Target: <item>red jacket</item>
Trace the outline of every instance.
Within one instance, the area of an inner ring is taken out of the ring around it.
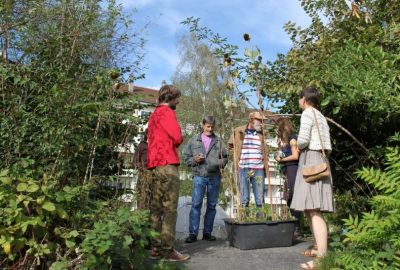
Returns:
[[[180,163],[177,149],[182,142],[181,130],[176,117],[175,111],[166,105],[159,105],[151,115],[148,124],[148,151],[147,168],[152,169],[159,166],[163,166],[173,164],[179,165]]]

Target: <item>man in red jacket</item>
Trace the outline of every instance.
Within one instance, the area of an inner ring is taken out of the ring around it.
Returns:
[[[160,233],[160,238],[153,241],[153,246],[150,255],[151,258],[157,258],[161,256],[167,261],[183,261],[189,259],[190,255],[185,255],[180,253],[174,249],[175,235],[175,229],[177,218],[177,210],[179,195],[179,187],[180,183],[178,167],[180,163],[177,149],[182,142],[181,130],[176,117],[175,111],[176,107],[179,102],[180,90],[172,85],[163,85],[159,92],[158,105],[150,117],[148,127],[148,153],[147,168],[154,171],[153,192],[150,208],[152,229]]]

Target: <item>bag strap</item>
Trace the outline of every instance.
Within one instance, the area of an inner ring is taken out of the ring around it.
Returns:
[[[324,158],[326,158],[324,146],[320,131],[319,126],[317,119],[316,114],[314,109],[312,109],[312,110],[314,117],[314,121],[316,125],[319,139],[321,144],[322,150],[322,154]]]
[[[307,148],[305,151],[305,154],[304,159],[303,166],[306,165],[307,156],[308,150]]]

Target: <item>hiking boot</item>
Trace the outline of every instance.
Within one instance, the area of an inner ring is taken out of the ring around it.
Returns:
[[[149,258],[153,260],[155,260],[160,259],[160,255],[159,251],[155,248],[151,248],[150,252],[149,253]]]
[[[192,243],[197,241],[197,237],[194,235],[190,234],[185,240],[185,243]]]
[[[169,254],[164,257],[165,261],[172,262],[186,261],[187,260],[191,257],[190,256],[186,254],[182,254],[174,249]]]
[[[216,237],[210,234],[204,234],[202,240],[212,241],[216,241]]]

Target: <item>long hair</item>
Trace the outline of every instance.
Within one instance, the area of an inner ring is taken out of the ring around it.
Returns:
[[[289,144],[289,139],[291,134],[293,130],[293,128],[291,120],[288,118],[279,118],[277,122],[277,135],[279,142],[279,146],[285,145]]]

